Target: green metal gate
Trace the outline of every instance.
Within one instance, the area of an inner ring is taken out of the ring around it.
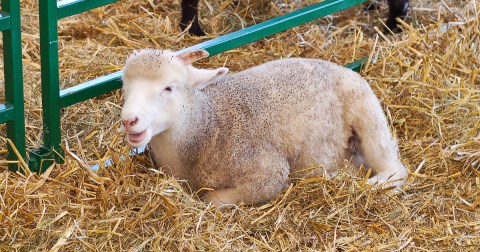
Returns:
[[[0,29],[3,34],[4,76],[5,102],[0,104],[0,123],[6,123],[7,138],[12,142],[7,143],[8,147],[8,161],[13,161],[9,165],[9,169],[13,171],[19,170],[19,163],[14,161],[25,158],[26,154],[25,137],[24,102],[23,91],[22,62],[21,32],[20,23],[20,0],[1,0]]]
[[[33,171],[38,171],[42,172],[53,163],[64,163],[64,152],[60,145],[61,141],[61,121],[60,113],[62,109],[120,88],[121,84],[121,71],[117,72],[62,90],[61,91],[59,85],[58,38],[58,21],[63,18],[83,12],[118,1],[119,0],[64,0],[60,1],[54,0],[39,0],[40,27],[41,73],[43,124],[43,144],[40,148],[30,151],[29,168]],[[367,1],[369,0],[327,0],[322,2],[264,22],[182,50],[205,49],[212,56],[243,45],[339,11]],[[23,118],[23,93],[17,91],[21,90],[21,66],[12,67],[10,76],[20,76],[16,81],[15,91],[8,95],[5,112],[1,112],[0,121],[10,123],[8,136],[17,144],[17,148],[24,157],[25,149]],[[4,45],[4,49],[17,57],[17,64],[21,64],[21,49],[18,42],[13,43],[8,47]],[[9,1],[3,0],[1,8],[5,11],[13,6],[18,14],[18,1]],[[346,66],[357,71],[365,59],[362,59]],[[16,17],[15,22],[18,41],[20,36],[19,17]],[[12,28],[0,18],[0,28]],[[2,119],[3,115],[14,118],[14,120]]]

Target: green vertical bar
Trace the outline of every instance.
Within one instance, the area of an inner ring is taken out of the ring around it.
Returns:
[[[59,135],[60,126],[59,93],[59,74],[58,51],[57,9],[56,6],[56,0],[39,0],[40,24],[41,75],[42,93],[42,99],[44,131],[44,144],[49,147],[54,147],[60,145],[60,133]]]
[[[58,44],[58,30],[57,23],[58,19],[57,12],[57,0],[39,0],[40,40],[41,66],[42,101],[43,123],[43,134],[44,146],[40,149],[32,151],[29,163],[30,169],[37,171],[43,171],[55,161],[58,163],[63,163],[63,151],[60,146],[61,139],[60,112],[59,81]]]
[[[11,24],[9,29],[3,31],[3,43],[4,65],[5,87],[5,98],[6,102],[13,104],[14,119],[7,122],[7,136],[14,144],[20,155],[24,158],[26,154],[25,137],[24,102],[23,92],[22,59],[21,33],[20,4],[19,0],[1,0],[2,15],[9,15]],[[9,153],[8,158],[10,160],[18,160],[18,158],[9,145],[8,148]],[[10,164],[8,169],[15,171],[19,169],[18,164]]]

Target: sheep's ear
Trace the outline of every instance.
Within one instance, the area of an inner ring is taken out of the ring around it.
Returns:
[[[205,50],[201,49],[203,50],[196,50],[183,53],[177,55],[176,57],[180,60],[186,64],[190,64],[199,60],[205,58],[209,56],[209,53]]]
[[[215,69],[212,70],[208,69],[201,69],[195,68],[191,66],[189,70],[189,86],[195,89],[202,89],[208,85],[209,84],[214,82],[225,75],[229,70],[228,68],[222,67]]]

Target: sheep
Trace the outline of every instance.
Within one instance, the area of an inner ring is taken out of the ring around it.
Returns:
[[[408,171],[400,160],[397,144],[391,135],[381,105],[366,81],[358,73],[324,60],[295,58],[273,61],[227,76],[228,68],[202,69],[194,67],[191,63],[208,56],[208,52],[201,50],[179,53],[168,50],[143,49],[130,55],[125,64],[122,74],[124,102],[121,113],[121,131],[125,133],[127,141],[134,147],[149,145],[155,167],[162,168],[166,174],[180,180],[187,181],[192,190],[207,188],[214,189],[202,195],[205,202],[220,206],[227,204],[262,204],[270,200],[287,185],[290,173],[304,177],[335,174],[343,169],[346,159],[356,167],[363,166],[373,170],[374,176],[368,179],[368,183],[400,188],[406,181]],[[312,170],[306,167],[319,167]]]
[[[188,28],[187,32],[192,35],[198,36],[202,36],[207,35],[202,29],[199,23],[198,18],[198,8],[199,0],[181,0],[181,16],[180,27],[182,31]],[[396,18],[405,18],[407,11],[409,5],[408,0],[388,0],[389,10],[388,18],[386,24],[387,28],[392,31],[397,32],[400,30],[397,25],[398,25]],[[376,4],[374,2],[368,9],[369,9]]]

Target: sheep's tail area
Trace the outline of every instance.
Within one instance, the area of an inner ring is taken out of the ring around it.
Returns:
[[[352,128],[352,136],[349,140],[348,145],[350,149],[351,146],[358,155],[356,161],[372,169],[374,173],[374,177],[370,178],[369,182],[374,183],[382,183],[390,180],[391,185],[399,186],[404,184],[408,172],[406,168],[400,160],[397,142],[392,136],[385,116],[380,103],[366,81],[361,78],[358,74],[355,73],[354,80],[352,86],[351,78],[348,84],[339,85],[351,96],[344,104],[347,115],[346,118],[350,118],[348,123]]]

